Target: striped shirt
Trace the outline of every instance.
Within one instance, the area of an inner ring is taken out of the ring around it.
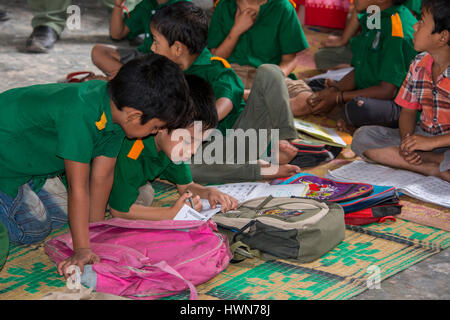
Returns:
[[[423,111],[422,112],[419,123],[423,129],[433,135],[441,135],[450,133],[450,66],[438,77],[436,83],[433,82],[432,73],[433,57],[428,53],[424,52],[416,56],[412,62],[408,73],[396,97],[395,102],[402,107]]]

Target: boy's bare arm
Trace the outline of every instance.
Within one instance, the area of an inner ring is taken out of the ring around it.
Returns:
[[[90,180],[90,209],[89,222],[95,222],[104,220],[106,207],[113,183],[114,177],[114,169],[116,161],[116,158],[109,158],[104,156],[100,156],[93,159]]]
[[[292,53],[294,54],[288,54],[282,55],[282,59],[280,65],[279,65],[285,76],[288,76],[295,68],[297,63],[296,58],[296,53]]]
[[[69,265],[78,265],[82,272],[85,264],[93,263],[100,260],[90,249],[89,224],[89,186],[90,164],[77,162],[65,159],[64,161],[68,184],[68,210],[69,222],[73,245],[74,254],[72,256],[58,264],[58,272],[66,275],[66,270]]]
[[[218,120],[220,121],[224,119],[231,111],[233,108],[233,104],[231,100],[227,98],[223,97],[221,98],[219,98],[216,102],[216,107],[218,115]]]
[[[125,1],[126,0],[115,0],[115,6],[114,6],[111,18],[110,27],[110,35],[113,39],[118,40],[120,40],[129,34],[130,30],[129,29],[126,25],[123,16],[123,8]]]
[[[216,48],[212,48],[211,51],[214,55],[219,56],[226,59],[231,55],[241,35],[249,29],[254,23],[257,17],[258,13],[254,10],[250,9],[246,9],[241,12],[238,8],[235,17],[235,22],[232,28],[227,36],[221,44]]]
[[[348,91],[343,92],[343,98],[344,102],[349,101],[359,96],[362,97],[367,97],[377,99],[390,100],[395,98],[395,94],[397,90],[396,86],[390,83],[382,81],[378,85],[358,90]]]
[[[402,139],[403,140],[407,135],[411,135],[414,133],[416,125],[416,121],[417,111],[412,109],[404,108],[402,108],[401,111],[399,119],[399,125],[400,135]]]

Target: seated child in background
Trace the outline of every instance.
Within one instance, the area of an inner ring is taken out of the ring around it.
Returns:
[[[350,39],[357,34],[360,29],[360,26],[358,18],[358,14],[354,8],[353,9],[351,15],[341,36],[330,35],[326,40],[322,41],[322,47],[315,53],[314,58],[317,70],[325,71],[330,69],[334,69],[347,67],[351,64],[352,54],[350,44]],[[422,0],[407,0],[404,4],[416,17],[420,17],[421,12],[420,11]]]
[[[415,25],[414,46],[417,51],[427,51],[418,55],[412,63],[408,74],[395,100],[402,108],[399,123],[399,129],[394,129],[376,126],[369,126],[358,129],[355,133],[352,144],[352,149],[356,154],[385,165],[417,172],[426,175],[436,176],[450,182],[450,32],[450,2],[446,0],[423,0],[422,16],[420,21]],[[420,121],[416,124],[416,117],[417,111],[422,111]]]
[[[410,11],[402,4],[406,0],[355,0],[354,4],[356,11],[363,14],[359,20],[362,30],[359,35],[351,39],[352,57],[352,65],[355,69],[338,82],[327,80],[325,89],[315,93],[309,100],[310,112],[314,114],[327,114],[337,106],[343,106],[342,111],[343,120],[338,124],[341,130],[349,130],[347,126],[352,127],[359,127],[365,125],[379,125],[397,128],[400,111],[400,107],[394,103],[394,98],[406,75],[411,61],[417,53],[414,49],[412,41],[414,31],[413,26],[417,21]],[[372,28],[373,21],[368,20],[374,18],[365,13],[369,5],[376,5],[380,7],[380,29]]]
[[[291,109],[295,116],[300,115],[306,103],[306,99],[311,95],[312,91],[303,80],[293,80],[288,77],[296,66],[296,54],[309,47],[297,16],[295,9],[289,0],[220,0],[216,6],[212,15],[208,35],[208,47],[214,55],[227,59],[244,84],[247,97],[249,89],[251,89],[256,70],[261,64],[274,64],[279,65],[285,77],[289,92]]]
[[[165,5],[179,1],[190,1],[188,0],[143,0],[127,15],[124,11],[125,0],[115,0],[110,23],[110,35],[112,39],[120,40],[127,36],[135,37],[140,34],[145,34],[144,43],[136,49],[132,48],[118,48],[114,46],[99,44],[94,45],[91,54],[92,62],[110,79],[115,76],[122,65],[134,58],[151,52],[150,48],[153,40],[150,34],[150,22],[153,15],[157,10]]]
[[[179,161],[188,161],[201,143],[206,130],[215,128],[218,123],[214,95],[208,82],[199,77],[192,75],[186,75],[186,79],[189,85],[193,111],[190,118],[193,123],[188,123],[186,129],[190,137],[183,137],[180,133],[181,140],[177,138],[178,129],[174,131],[163,130],[158,132],[155,136],[150,136],[141,140],[133,140],[125,139],[116,162],[114,182],[109,201],[111,212],[114,217],[129,219],[158,220],[169,220],[174,218],[177,213],[183,206],[188,197],[194,196],[194,209],[201,212],[202,206],[199,198],[208,199],[212,208],[220,203],[223,212],[237,208],[238,204],[237,200],[230,196],[221,192],[215,188],[202,186],[193,182],[189,166],[185,163]],[[154,193],[150,182],[159,177],[168,180],[176,184],[180,197],[172,207],[151,207]],[[200,121],[202,126],[197,126]],[[193,194],[187,193],[188,189]]]
[[[203,160],[201,164],[194,163],[190,165],[194,181],[201,183],[217,183],[250,181],[280,177],[287,177],[300,171],[299,166],[288,164],[297,157],[297,149],[289,141],[298,137],[293,121],[292,113],[289,107],[289,99],[283,75],[279,67],[275,65],[264,65],[258,68],[259,79],[255,83],[246,105],[243,99],[244,88],[240,79],[224,59],[212,56],[206,47],[207,29],[207,20],[203,11],[190,2],[179,2],[167,6],[157,11],[152,20],[151,31],[154,41],[152,47],[152,51],[166,56],[177,64],[188,74],[193,74],[199,76],[209,82],[214,92],[219,122],[218,129],[223,135],[223,146],[229,142],[236,147],[235,134],[227,134],[227,129],[253,129],[257,130],[262,129],[279,129],[280,144],[271,147],[280,153],[278,172],[273,172],[272,167],[266,168],[266,164],[258,159],[248,159],[250,146],[246,143],[244,153],[245,163],[239,165],[236,158],[243,155],[235,152],[223,152],[223,164],[213,163]],[[257,157],[267,149],[262,147],[258,140],[253,142],[255,146],[259,146]],[[270,140],[270,133],[266,138]]]
[[[62,83],[41,85],[12,89],[0,94],[0,145],[8,147],[0,147],[0,221],[7,227],[10,241],[23,244],[35,243],[44,240],[53,229],[61,227],[69,221],[74,251],[72,256],[58,265],[58,272],[65,275],[68,265],[78,265],[82,271],[84,265],[98,261],[98,257],[90,248],[88,223],[103,220],[113,181],[114,166],[124,137],[141,138],[165,128],[172,129],[185,126],[186,116],[190,111],[188,88],[183,74],[179,67],[165,57],[154,54],[130,62],[123,67],[115,78],[109,82],[95,80],[73,84]],[[59,178],[64,172],[67,178],[67,192]]]

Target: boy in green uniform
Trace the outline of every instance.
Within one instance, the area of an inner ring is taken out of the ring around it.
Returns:
[[[311,114],[327,114],[336,106],[343,106],[342,111],[343,118],[339,122],[340,130],[349,130],[349,127],[359,127],[365,125],[379,125],[391,127],[397,127],[400,110],[399,106],[395,104],[394,99],[396,93],[407,73],[411,61],[417,53],[414,49],[412,40],[414,31],[413,26],[417,21],[411,12],[402,4],[406,0],[355,0],[355,8],[359,13],[363,13],[359,19],[362,30],[361,34],[351,39],[352,61],[353,70],[338,82],[327,80],[325,89],[316,93],[308,99]],[[378,5],[380,9],[380,29],[373,28],[373,17],[365,13],[369,5]]]
[[[315,53],[314,58],[317,70],[323,70],[336,69],[342,67],[347,67],[351,63],[352,55],[350,44],[350,39],[360,31],[360,26],[358,18],[358,13],[353,9],[351,15],[341,36],[330,35],[327,39],[322,42],[322,47]],[[416,18],[420,17],[422,0],[408,0],[403,4],[413,13]]]
[[[256,130],[262,129],[267,130],[273,129],[278,130],[280,142],[272,146],[280,154],[278,171],[273,172],[273,167],[264,167],[267,165],[260,156],[266,151],[268,142],[259,146],[256,158],[249,159],[249,146],[245,142],[242,154],[235,152],[222,152],[222,160],[216,161],[209,159],[204,159],[205,152],[201,158],[203,162],[199,163],[195,160],[198,154],[194,155],[194,163],[190,165],[194,181],[202,183],[208,182],[217,183],[269,179],[281,176],[285,177],[300,171],[298,166],[290,164],[297,157],[297,150],[289,141],[297,138],[298,134],[293,124],[293,118],[289,106],[289,98],[280,68],[275,65],[265,65],[258,68],[260,74],[246,104],[243,98],[244,88],[241,81],[225,60],[219,57],[212,56],[209,50],[205,48],[207,35],[207,20],[201,9],[188,2],[179,2],[167,6],[159,10],[153,17],[151,25],[151,31],[154,41],[151,50],[167,57],[178,64],[187,74],[193,74],[201,77],[211,84],[216,100],[216,105],[219,121],[218,129],[222,134],[213,138],[223,141],[223,145],[237,145],[233,139],[238,138],[236,134],[227,133],[229,129]],[[240,163],[235,159],[241,156],[247,160]],[[254,141],[255,146],[259,145],[258,141]],[[271,139],[268,134],[265,139]]]
[[[224,211],[237,208],[238,204],[237,200],[230,196],[219,191],[212,187],[205,187],[193,182],[189,165],[183,162],[188,160],[202,142],[205,131],[216,127],[218,123],[217,113],[214,103],[214,94],[208,82],[202,78],[192,75],[186,75],[186,79],[189,85],[190,93],[193,103],[193,118],[196,122],[190,124],[184,129],[178,129],[169,133],[167,130],[160,131],[154,136],[150,136],[141,140],[133,140],[125,139],[117,159],[115,170],[114,182],[109,201],[112,215],[119,218],[149,220],[172,220],[184,205],[187,197],[194,196],[194,207],[198,212],[203,208],[199,198],[208,199],[211,207],[215,208],[219,203]],[[159,178],[168,180],[176,185],[181,196],[172,207],[151,207],[153,196],[153,190],[149,181]],[[181,130],[188,134],[180,140],[176,137]]]
[[[89,221],[98,221],[104,219],[106,205],[113,181],[113,173],[117,155],[125,135],[130,138],[144,137],[164,128],[171,129],[184,126],[189,120],[190,108],[187,85],[182,72],[174,63],[159,55],[150,55],[127,63],[112,81],[108,82],[94,80],[79,84],[48,84],[13,89],[0,94],[0,145],[5,146],[0,149],[0,221],[8,230],[10,241],[27,244],[42,241],[54,229],[62,226],[69,221],[73,242],[74,254],[58,265],[58,272],[62,275],[70,264],[78,265],[82,269],[85,264],[98,261],[98,257],[91,251],[88,225]],[[59,178],[63,173],[67,179],[67,193]]]
[[[208,47],[213,54],[228,60],[233,68],[244,83],[245,89],[251,89],[257,67],[263,64],[274,64],[279,65],[284,74],[289,93],[291,107],[294,115],[302,115],[298,112],[303,110],[307,99],[311,94],[311,90],[303,80],[293,80],[288,77],[296,66],[296,53],[308,48],[308,44],[297,16],[295,9],[289,0],[220,0],[217,5],[212,15],[208,35]]]
[[[150,50],[153,40],[150,33],[150,22],[153,15],[157,10],[166,5],[180,1],[190,1],[188,0],[143,0],[128,15],[122,11],[126,0],[115,0],[115,5],[112,13],[110,25],[110,34],[113,39],[120,40],[127,36],[134,37],[140,34],[145,34],[144,43],[136,49],[122,48],[101,44],[94,45],[91,54],[92,61],[99,69],[105,73],[108,78],[113,78],[123,64],[134,58],[152,52]]]

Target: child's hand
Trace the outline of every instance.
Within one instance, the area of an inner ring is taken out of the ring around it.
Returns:
[[[70,276],[66,271],[70,265],[75,265],[80,268],[81,274],[84,270],[84,265],[89,264],[93,264],[100,261],[99,257],[89,248],[81,248],[79,249],[75,249],[73,255],[65,260],[59,263],[57,267],[57,270],[60,275],[64,275],[66,279]]]
[[[215,208],[217,204],[221,204],[221,211],[224,212],[237,209],[239,204],[237,199],[220,191],[215,188],[210,187],[209,189],[208,198],[211,208]]]
[[[256,10],[249,8],[242,10],[241,12],[239,9],[236,11],[234,27],[240,34],[241,34],[245,32],[252,27],[254,23],[256,20],[258,13]]]
[[[326,114],[330,111],[336,106],[337,96],[340,93],[334,88],[327,88],[323,90],[313,94],[307,99],[307,103],[312,107],[312,114],[316,115],[319,114]]]
[[[426,151],[430,151],[434,149],[434,138],[415,134],[411,135],[407,135],[402,141],[401,147],[403,151],[405,151],[408,153],[412,153],[412,152],[417,150]]]
[[[192,193],[188,192],[184,192],[186,193],[182,194],[172,207],[172,212],[173,216],[170,218],[174,218],[178,212],[185,204],[191,207],[192,207],[187,199],[191,198],[191,196],[194,205],[194,209],[199,212],[202,211],[202,204],[200,200],[200,197],[198,196],[193,197],[192,196]]]

